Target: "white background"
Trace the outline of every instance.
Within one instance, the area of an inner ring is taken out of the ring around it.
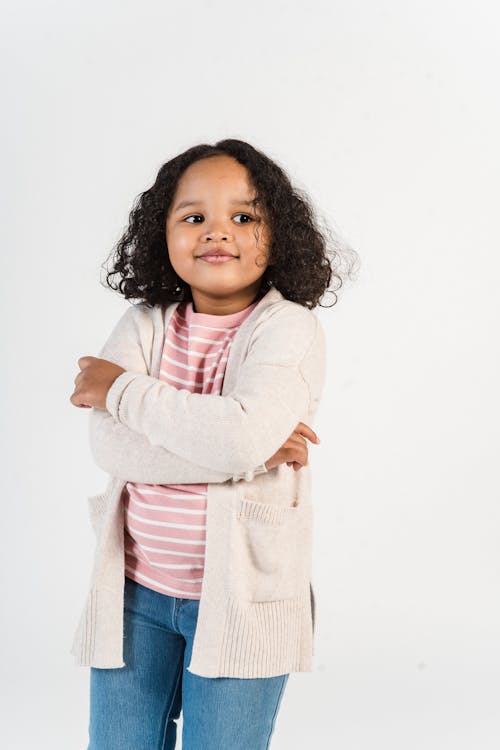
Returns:
[[[500,742],[500,595],[498,447],[499,309],[499,17],[495,2],[396,1],[278,2],[81,2],[3,3],[2,104],[2,447],[3,467],[1,673],[3,749],[86,750],[89,669],[74,666],[69,650],[88,584],[94,545],[85,498],[105,488],[106,476],[92,463],[87,436],[88,413],[69,404],[79,356],[95,354],[129,303],[100,285],[101,265],[124,228],[135,196],[150,185],[162,163],[194,144],[232,137],[245,139],[285,167],[295,184],[307,190],[319,212],[340,230],[362,259],[358,281],[346,284],[335,307],[318,311],[328,336],[328,376],[324,399],[315,426],[322,443],[310,447],[316,520],[314,564],[318,613],[315,671],[290,676],[272,742],[273,750],[313,747],[340,750],[497,750]]]

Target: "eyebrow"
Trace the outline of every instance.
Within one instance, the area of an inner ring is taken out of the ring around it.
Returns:
[[[175,207],[174,211],[177,211],[188,206],[198,205],[204,202],[200,200],[190,200],[188,201],[184,201],[180,203]],[[255,199],[251,200],[236,200],[230,201],[234,205],[255,205]]]

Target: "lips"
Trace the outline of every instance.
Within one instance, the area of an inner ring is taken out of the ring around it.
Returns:
[[[214,257],[218,256],[237,257],[226,249],[220,246],[213,246],[208,249],[197,257],[208,257],[206,256]]]
[[[206,254],[199,257],[202,261],[214,264],[220,264],[224,263],[229,262],[235,258],[235,256],[224,254],[218,253],[220,254]]]

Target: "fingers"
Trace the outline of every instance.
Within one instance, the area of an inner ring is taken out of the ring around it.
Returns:
[[[295,429],[295,432],[306,437],[313,442],[317,443],[321,442],[319,438],[312,428],[300,421]]]
[[[81,370],[93,363],[91,361],[97,358],[90,356],[83,356],[78,359],[77,363]]]
[[[287,463],[299,466],[306,466],[308,463],[308,445],[305,439],[300,435],[294,432],[282,448],[287,459]]]
[[[299,422],[296,429],[292,434],[285,444],[287,451],[287,462],[290,467],[291,464],[296,471],[303,466],[308,465],[308,444],[305,438],[308,438],[318,444],[320,441],[315,432],[306,424]]]

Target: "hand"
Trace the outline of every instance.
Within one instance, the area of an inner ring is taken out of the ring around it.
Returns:
[[[265,464],[266,468],[269,469],[286,462],[288,466],[292,466],[296,472],[303,466],[308,465],[308,447],[303,435],[318,444],[320,441],[316,434],[310,427],[303,423],[299,422],[293,433],[281,447]]]
[[[125,369],[113,363],[106,360],[90,356],[85,356],[78,359],[78,365],[81,371],[77,375],[74,380],[76,387],[70,398],[70,402],[74,405],[81,408],[89,408],[94,407],[99,409],[106,410],[106,397],[109,389],[118,376],[125,371]]]

